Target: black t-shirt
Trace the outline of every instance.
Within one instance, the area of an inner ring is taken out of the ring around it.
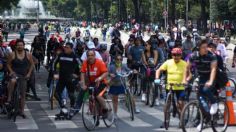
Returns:
[[[200,55],[198,52],[194,52],[191,56],[189,60],[190,62],[195,64],[196,65],[196,69],[201,79],[202,78],[209,79],[210,77],[211,69],[211,65],[212,63],[217,61],[217,59],[216,55],[212,54],[214,53],[208,52],[208,54],[207,55],[201,56]]]
[[[59,64],[59,75],[61,80],[61,78],[65,79],[69,79],[71,78],[73,73],[75,73],[77,67],[79,63],[79,61],[75,54],[73,53],[69,54],[61,53],[55,60],[53,66],[53,67],[55,70],[58,62]],[[55,71],[54,69],[53,71]]]

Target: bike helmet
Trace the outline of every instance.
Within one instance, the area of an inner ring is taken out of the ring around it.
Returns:
[[[100,48],[98,49],[103,50],[107,50],[107,44],[103,43],[101,45],[100,43]]]
[[[180,48],[175,48],[173,49],[172,49],[171,53],[174,54],[182,54],[182,49]]]

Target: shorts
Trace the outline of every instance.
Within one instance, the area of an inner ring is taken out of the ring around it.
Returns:
[[[110,86],[109,93],[109,94],[116,95],[116,96],[122,94],[126,93],[125,92],[125,88],[122,86]]]
[[[178,100],[184,101],[186,97],[185,90],[173,90],[173,92],[177,99]],[[166,96],[169,92],[169,90],[166,90]]]
[[[104,89],[108,86],[106,84],[102,83],[101,83],[98,88],[95,88],[95,96],[102,96],[106,93],[106,89]],[[89,94],[90,94],[93,92],[89,90]],[[93,85],[92,86],[93,88]]]

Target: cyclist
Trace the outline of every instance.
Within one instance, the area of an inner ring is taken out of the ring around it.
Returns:
[[[182,58],[182,50],[179,48],[175,48],[171,50],[172,58],[164,62],[161,66],[156,72],[156,78],[155,82],[158,83],[160,83],[160,79],[161,72],[166,71],[167,73],[167,84],[173,83],[175,84],[179,84],[186,83],[185,78],[186,78],[185,76],[187,65],[187,64],[184,60],[180,59]],[[184,106],[184,100],[185,94],[184,89],[186,89],[182,86],[173,86],[173,91],[177,99],[177,108],[179,109],[174,108],[173,113],[173,117],[175,117],[177,110],[181,113],[182,110]],[[169,84],[166,88],[166,92],[168,95],[169,89]],[[163,127],[162,125],[161,127]]]
[[[80,94],[78,96],[76,109],[80,109],[83,99],[84,94],[88,87],[94,87],[96,88],[95,92],[96,96],[96,98],[101,106],[102,108],[102,112],[105,118],[108,111],[107,107],[106,107],[104,98],[103,97],[104,92],[106,91],[107,81],[106,79],[108,75],[108,71],[106,66],[104,62],[102,60],[95,58],[95,54],[94,50],[88,50],[86,53],[88,59],[83,62],[81,69],[81,75],[80,77],[81,81],[80,83],[82,87]],[[99,125],[99,122],[97,122],[97,125]]]
[[[20,91],[21,97],[20,115],[24,118],[26,117],[24,113],[25,99],[27,85],[27,81],[30,77],[34,67],[34,63],[32,57],[32,56],[28,51],[27,53],[24,49],[25,44],[23,40],[19,39],[17,39],[16,42],[16,50],[8,55],[7,68],[8,68],[10,77],[11,77],[8,88],[8,95],[7,104],[8,106],[11,101],[12,94],[14,90],[16,82],[16,76],[25,77],[26,79],[20,79],[21,83]]]
[[[144,63],[146,69],[146,73],[149,68],[152,71],[154,71],[156,66],[157,66],[158,54],[157,50],[155,50],[152,46],[151,41],[147,41],[145,45],[145,49],[142,54],[142,60]],[[144,81],[146,82],[147,81],[154,81],[155,77],[155,73],[152,75],[154,76],[152,80],[151,78],[153,77],[150,78],[148,77],[144,77]],[[144,83],[143,92],[144,93],[143,96],[145,96],[145,101],[146,99],[146,94],[147,86],[145,84],[147,83]],[[159,104],[158,99],[156,103]]]
[[[193,48],[195,47],[193,41],[190,39],[192,39],[192,35],[190,34],[188,34],[187,37],[187,39],[183,42],[182,47],[184,55],[183,56],[184,58],[189,54],[191,53]]]
[[[87,50],[85,51],[83,53],[81,57],[82,62],[83,61],[87,60],[87,51],[88,50],[94,50],[95,52],[95,57],[101,60],[102,60],[102,58],[98,51],[95,51],[96,47],[95,46],[95,45],[92,41],[88,41],[86,44]]]
[[[130,69],[126,66],[128,65],[122,64],[122,61],[123,59],[121,55],[117,55],[115,58],[115,63],[110,65],[109,72],[110,78],[111,76],[110,84],[110,88],[109,93],[113,95],[112,99],[113,101],[113,106],[115,114],[115,119],[117,119],[118,103],[118,97],[120,94],[124,94],[125,92],[125,87],[123,86],[119,76],[116,75],[119,73],[126,73],[130,71]],[[132,99],[134,106],[135,108],[135,103]],[[136,72],[135,70],[134,72]]]
[[[56,79],[60,78],[59,79],[58,85],[56,91],[57,96],[56,96],[60,106],[61,110],[61,112],[55,116],[57,116],[57,117],[67,113],[67,110],[62,100],[62,93],[65,87],[67,89],[70,100],[70,107],[73,108],[75,103],[75,95],[74,97],[75,88],[73,84],[72,79],[76,76],[75,72],[78,64],[79,64],[78,58],[76,56],[73,52],[73,44],[71,43],[66,43],[64,49],[64,53],[62,53],[59,55],[57,57],[54,61],[53,66],[53,71],[56,71],[58,62],[60,66],[59,69],[59,74],[54,74],[54,78]]]
[[[132,47],[131,48],[128,56],[128,60],[133,64],[131,64],[131,68],[132,70],[136,69],[135,70],[139,71],[139,69],[143,70],[141,66],[141,63],[142,53],[144,50],[144,46],[143,46],[141,38],[140,39],[139,37],[135,39],[135,45]],[[145,96],[143,93],[142,97],[142,101],[145,101]],[[142,82],[141,83],[142,85]]]
[[[202,94],[207,96],[208,97],[211,104],[210,113],[212,115],[216,113],[217,112],[217,108],[218,106],[216,101],[214,97],[214,93],[213,91],[215,90],[214,85],[214,81],[216,76],[217,66],[217,60],[216,56],[208,51],[208,44],[206,40],[203,40],[199,43],[198,48],[199,46],[199,51],[195,51],[191,56],[188,62],[187,70],[188,71],[190,71],[190,68],[193,62],[194,63],[196,64],[196,70],[199,76],[199,83],[201,84],[205,84],[205,86],[200,87],[199,92]],[[197,127],[198,130],[201,130],[201,122]],[[189,73],[191,72],[187,72]]]

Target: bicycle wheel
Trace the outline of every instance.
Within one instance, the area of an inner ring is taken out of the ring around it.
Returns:
[[[130,114],[130,118],[132,122],[134,119],[134,105],[132,100],[131,95],[128,91],[126,94],[126,102],[125,100],[126,105],[125,103],[127,109]]]
[[[53,81],[53,86],[50,90],[49,96],[50,98],[50,105],[52,111],[54,108],[54,98],[56,86],[55,81]]]
[[[166,130],[168,130],[170,121],[170,116],[172,104],[172,95],[170,94],[167,95],[166,103],[164,107],[164,125]]]
[[[142,81],[140,77],[140,75],[137,75],[136,79],[135,82],[136,80],[135,85],[135,94],[138,96],[140,96],[142,91],[141,87],[142,83]]]
[[[199,125],[203,126],[203,116],[202,112],[200,108],[197,100],[193,101],[192,101],[185,105],[185,106],[182,111],[180,120],[181,126],[183,132],[189,132],[196,131],[196,127]],[[198,127],[201,129],[200,132],[202,129],[203,127]]]
[[[149,94],[149,103],[150,107],[153,107],[155,103],[157,95],[157,90],[156,92],[157,88],[156,90],[154,83],[151,83],[150,85],[149,92],[150,96]]]
[[[19,94],[18,87],[16,87],[15,91],[14,89],[13,102],[13,111],[12,109],[13,120],[15,123],[16,119],[16,118],[19,112],[19,106],[20,106],[19,102],[20,104],[19,100],[20,102],[19,98]]]
[[[82,107],[82,118],[84,126],[88,131],[94,130],[99,119],[99,112],[98,108],[96,104],[96,101],[90,98],[91,99],[84,100]]]
[[[227,130],[229,119],[229,110],[228,106],[225,101],[226,100],[220,99],[218,103],[218,109],[216,114],[212,116],[214,117],[213,118],[211,122],[211,125],[214,132],[225,132]]]
[[[149,105],[150,99],[149,101],[150,97],[150,90],[151,88],[149,80],[146,85],[147,85],[146,88],[146,100],[145,104],[148,105]]]
[[[114,116],[114,112],[112,104],[112,97],[111,99],[110,95],[105,95],[105,100],[106,106],[108,109],[108,111],[107,118],[103,118],[104,123],[106,126],[107,127],[111,127],[114,122],[114,118],[115,120]]]
[[[235,96],[236,92],[236,83],[234,79],[233,78],[229,78],[230,85],[233,97]]]

